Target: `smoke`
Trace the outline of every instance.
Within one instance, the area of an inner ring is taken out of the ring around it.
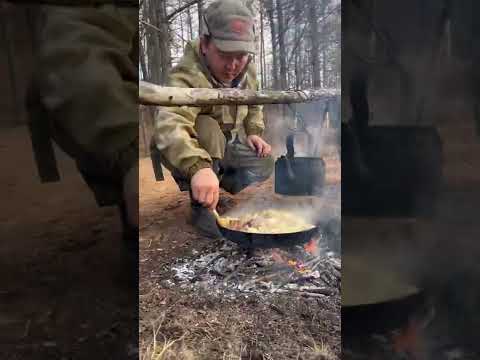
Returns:
[[[377,2],[375,23],[379,29],[386,29],[390,34],[387,45],[393,50],[392,61],[388,62],[376,58],[377,63],[363,64],[368,66],[370,118],[373,125],[420,126],[429,125],[438,129],[442,141],[444,158],[443,169],[444,184],[437,199],[435,215],[429,217],[365,218],[342,217],[342,253],[363,258],[366,267],[370,266],[379,272],[388,271],[401,275],[405,282],[414,284],[433,297],[437,303],[444,304],[437,312],[439,318],[447,319],[442,325],[448,332],[447,336],[458,336],[460,340],[478,344],[480,322],[477,312],[480,296],[479,279],[480,273],[480,251],[478,217],[480,200],[479,173],[475,158],[478,151],[478,138],[475,134],[474,106],[476,101],[474,78],[479,72],[468,54],[465,41],[461,33],[474,32],[470,23],[452,20],[451,24],[458,42],[453,39],[452,44],[459,54],[463,52],[463,58],[455,56],[455,52],[445,56],[431,48],[437,41],[428,25],[436,21],[436,14],[431,7],[442,6],[443,2],[425,1],[422,5],[422,16],[418,16],[415,7],[392,1]],[[360,26],[356,23],[344,21],[353,27],[347,31],[357,36],[350,44],[348,34],[343,33],[344,59],[358,59],[351,54],[360,49],[368,49],[368,34],[359,30]],[[342,80],[347,84],[351,72],[358,69],[358,61],[342,66]],[[470,17],[468,6],[461,2],[452,2],[458,7],[454,15]],[[398,169],[398,165],[388,161],[388,153],[384,163]],[[343,96],[345,101],[349,88],[344,86]],[[385,204],[392,200],[385,195]],[[378,41],[377,56],[381,51]],[[353,9],[353,5],[347,3],[349,10]],[[413,174],[406,173],[406,180]],[[408,85],[406,93],[402,87]],[[344,261],[344,268],[349,265]]]
[[[296,134],[294,144],[296,157],[322,157],[326,163],[326,182],[323,183],[322,179],[310,179],[314,182],[322,183],[322,190],[320,194],[313,196],[292,196],[276,194],[273,189],[266,191],[250,191],[248,199],[240,201],[238,205],[226,214],[234,217],[269,209],[276,209],[289,212],[306,220],[310,223],[318,225],[321,231],[325,232],[330,242],[328,246],[333,250],[340,251],[340,234],[341,200],[339,143],[340,129],[334,128],[336,119],[327,115],[325,124],[322,120],[326,103],[313,103],[306,105],[296,105],[297,115],[302,117],[306,129],[311,136],[301,132]],[[290,109],[279,106],[264,106],[264,112],[266,127],[265,138],[272,146],[274,159],[278,159],[281,156],[286,154],[286,138],[294,121],[293,113]],[[295,174],[300,177],[306,174]],[[276,178],[273,174],[273,183]]]

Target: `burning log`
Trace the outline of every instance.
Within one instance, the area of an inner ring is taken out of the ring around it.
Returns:
[[[331,259],[331,262],[333,266],[337,271],[341,271],[341,264],[340,260],[336,259]]]
[[[141,81],[139,89],[139,103],[145,105],[174,106],[194,106],[217,105],[251,105],[278,104],[299,103],[323,100],[326,101],[333,99],[340,94],[338,90],[332,89],[297,90],[287,91],[257,91],[238,89],[181,88],[171,87],[163,87],[153,84],[147,82]]]
[[[290,284],[286,285],[286,288],[290,290],[310,294],[314,293],[315,294],[321,294],[326,296],[330,296],[334,293],[333,292],[331,288],[314,286],[298,286],[295,284]]]
[[[302,295],[303,297],[314,298],[324,298],[328,296],[326,295],[317,293],[313,293],[303,292]]]
[[[321,294],[327,296],[331,296],[333,293],[332,289],[324,287],[301,287],[300,290],[310,294],[314,293],[317,294]]]
[[[279,308],[279,307],[274,304],[269,304],[270,308],[275,311],[279,314],[283,316],[285,316],[286,315],[284,311]]]

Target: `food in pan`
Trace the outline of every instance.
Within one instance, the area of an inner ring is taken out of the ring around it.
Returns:
[[[309,230],[315,227],[305,219],[298,215],[289,211],[274,209],[269,209],[241,215],[237,217],[223,217],[219,220],[219,224],[224,227],[233,230],[251,233],[268,234],[280,234],[300,232]]]
[[[398,274],[388,269],[384,266],[380,266],[377,259],[366,256],[342,255],[342,306],[357,306],[384,303],[401,299],[419,293],[420,289],[404,279]]]

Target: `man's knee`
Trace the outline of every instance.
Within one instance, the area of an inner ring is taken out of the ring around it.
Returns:
[[[270,156],[262,158],[255,158],[255,160],[251,161],[249,166],[238,168],[228,168],[225,173],[220,184],[223,189],[232,194],[236,194],[251,185],[251,184],[266,181],[271,175],[274,168],[274,159]]]
[[[197,119],[195,125],[195,129],[197,133],[199,145],[209,153],[212,158],[216,158],[220,159],[223,158],[225,153],[226,139],[221,129],[219,124],[216,120],[209,116],[204,116],[200,115]]]
[[[274,168],[274,161],[273,156],[269,155],[267,156],[262,158],[258,158],[258,165],[251,169],[251,171],[255,173],[256,181],[257,181],[261,182],[266,180],[272,175]]]

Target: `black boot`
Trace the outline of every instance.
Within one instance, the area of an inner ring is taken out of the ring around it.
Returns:
[[[214,239],[220,239],[223,237],[221,233],[217,224],[216,219],[211,210],[201,205],[198,201],[194,200],[191,189],[189,187],[189,191],[191,203],[191,216],[190,221],[191,225],[195,227],[202,235]],[[219,178],[221,178],[223,171],[222,165],[220,159],[213,159],[212,169]]]
[[[222,238],[222,235],[217,224],[216,219],[212,212],[207,208],[206,208],[192,198],[191,199],[191,216],[190,221],[191,225],[195,227],[202,235],[214,239],[218,239]]]
[[[127,219],[126,208],[123,202],[119,207],[120,209],[122,225],[123,235],[122,233],[123,246],[125,250],[125,255],[128,268],[129,278],[134,284],[138,284],[139,278],[139,228],[134,226],[130,225]]]

